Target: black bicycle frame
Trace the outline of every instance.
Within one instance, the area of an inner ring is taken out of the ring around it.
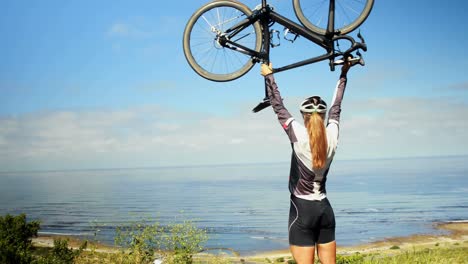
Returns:
[[[346,59],[350,53],[356,50],[361,49],[367,52],[367,47],[361,35],[357,34],[362,43],[356,41],[351,37],[347,35],[340,35],[340,32],[335,32],[334,24],[335,0],[330,0],[327,29],[325,35],[320,35],[273,11],[267,4],[267,0],[262,0],[262,5],[261,9],[257,10],[250,16],[224,32],[219,38],[218,41],[223,47],[232,49],[252,57],[253,60],[258,62],[269,63],[270,44],[271,37],[270,30],[271,23],[278,23],[291,31],[295,34],[303,37],[311,41],[326,50],[326,53],[322,55],[294,63],[278,68],[274,68],[273,71],[275,73],[330,59],[330,69],[334,72],[334,59],[339,56],[344,56]],[[256,51],[239,44],[236,41],[248,35],[241,36],[237,40],[232,41],[243,29],[257,22],[259,20],[263,31],[262,46],[261,51]],[[343,52],[334,50],[334,42],[340,39],[344,39],[350,41],[351,47],[347,50]],[[268,98],[267,84],[265,79],[265,98],[252,111],[257,112],[271,105]]]
[[[358,49],[368,50],[363,40],[361,39],[363,43],[356,42],[353,38],[347,35],[339,35],[339,32],[335,32],[334,27],[334,18],[335,0],[330,0],[329,13],[329,19],[325,35],[320,35],[313,32],[291,20],[275,12],[267,5],[266,0],[262,0],[262,8],[256,11],[249,17],[224,32],[226,33],[221,35],[219,41],[224,47],[232,49],[250,56],[255,60],[262,61],[269,64],[270,36],[270,23],[277,23],[284,26],[294,33],[311,41],[325,49],[327,53],[319,56],[304,60],[281,67],[273,69],[275,73],[291,69],[325,60],[330,58],[330,67],[333,72],[334,66],[332,60],[336,57],[348,54]],[[262,51],[257,51],[250,49],[231,40],[245,28],[257,22],[261,22],[263,33]],[[334,42],[340,39],[345,39],[351,42],[351,47],[344,52],[336,52],[334,48]]]

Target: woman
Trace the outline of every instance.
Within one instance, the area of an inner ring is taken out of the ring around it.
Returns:
[[[335,220],[333,210],[326,196],[325,184],[327,175],[336,150],[338,138],[341,104],[347,81],[347,73],[350,67],[350,63],[346,63],[343,67],[333,98],[326,123],[324,122],[327,109],[326,103],[318,96],[313,96],[306,99],[301,103],[300,108],[304,121],[304,125],[294,119],[284,106],[276,83],[273,75],[271,65],[262,64],[260,73],[264,76],[267,85],[270,102],[283,128],[289,137],[293,149],[291,164],[289,184],[289,189],[291,193],[291,200],[289,220],[289,240],[291,253],[298,264],[314,264],[315,247],[317,247],[318,256],[322,264],[336,263]]]

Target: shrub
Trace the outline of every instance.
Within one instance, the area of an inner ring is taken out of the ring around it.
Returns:
[[[178,263],[185,264],[189,264],[193,263],[193,255],[201,251],[205,242],[207,241],[208,237],[205,230],[197,228],[192,221],[185,220],[181,223],[175,224],[169,224],[167,227],[167,232],[161,237],[162,249],[169,253],[165,257],[168,262],[178,264]]]
[[[197,228],[192,221],[184,221],[180,223],[170,224],[164,227],[158,223],[150,224],[141,221],[118,227],[116,231],[115,244],[121,249],[111,253],[97,252],[95,244],[90,242],[91,251],[84,252],[88,242],[84,242],[78,250],[69,249],[68,240],[54,239],[54,248],[35,251],[33,256],[31,237],[36,236],[40,226],[37,220],[26,224],[26,216],[23,214],[18,216],[7,215],[0,218],[0,264],[7,264],[89,264],[93,263],[132,264],[151,264],[156,257],[164,259],[164,263],[171,264],[188,264],[193,263],[193,258],[195,254],[203,250],[203,246],[208,238],[205,230]],[[231,263],[228,260],[216,256],[205,258],[210,263]]]
[[[393,246],[389,248],[392,250],[400,249],[400,247],[395,245],[393,245]]]
[[[279,258],[278,258],[274,261],[279,262],[281,263],[285,261],[286,260],[282,257],[281,257]]]
[[[83,242],[79,249],[78,250],[74,250],[68,247],[68,240],[58,239],[54,239],[54,246],[51,253],[47,256],[46,260],[50,261],[52,261],[48,263],[67,264],[73,264],[75,259],[80,255],[87,246],[87,241]]]
[[[159,223],[155,223],[147,226],[143,221],[139,222],[134,222],[129,225],[121,226],[117,227],[116,231],[115,242],[116,245],[122,248],[118,257],[122,260],[118,263],[150,263],[154,258],[155,250],[160,248],[161,246],[159,239],[163,230]]]
[[[33,259],[32,255],[30,251],[32,245],[31,238],[36,237],[40,226],[39,221],[34,221],[27,223],[25,214],[21,214],[17,216],[13,216],[8,214],[5,216],[0,216],[0,263],[7,264],[16,264],[31,263]]]
[[[144,264],[153,262],[156,257],[164,259],[164,263],[173,264],[180,264],[178,263],[188,264],[193,263],[193,255],[201,251],[207,239],[206,231],[195,226],[192,221],[184,221],[180,223],[173,223],[166,226],[163,226],[158,223],[148,224],[141,220],[127,225],[121,226],[116,229],[115,244],[121,249],[117,253],[107,254],[105,263],[127,263],[132,264],[139,263]],[[227,263],[218,258],[212,258],[210,262],[219,263]],[[84,258],[80,263],[87,263]]]
[[[87,246],[87,242],[85,240],[78,250],[74,250],[68,247],[68,240],[64,239],[54,239],[54,246],[49,253],[44,257],[39,257],[35,263],[36,264],[71,264],[75,263],[75,260],[82,252]]]

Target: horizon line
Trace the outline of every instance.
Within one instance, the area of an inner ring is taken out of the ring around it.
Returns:
[[[186,168],[220,167],[224,167],[237,166],[241,165],[246,166],[262,165],[271,164],[278,164],[289,163],[289,161],[273,161],[269,162],[251,162],[229,163],[205,164],[196,164],[174,165],[163,165],[149,166],[127,167],[112,167],[90,168],[86,168],[56,169],[41,169],[19,170],[14,170],[0,171],[0,174],[11,173],[31,173],[54,172],[62,172],[85,171],[100,171],[123,170],[133,170],[156,169]],[[404,157],[392,157],[370,158],[342,159],[338,159],[335,161],[342,161],[346,162],[351,161],[362,161],[385,160],[397,160],[408,159],[437,158],[464,157],[468,157],[468,154],[451,154],[449,155],[408,156]]]

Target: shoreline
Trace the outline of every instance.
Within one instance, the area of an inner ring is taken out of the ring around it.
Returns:
[[[393,254],[407,250],[442,247],[448,247],[454,245],[461,247],[468,247],[468,220],[457,221],[437,222],[433,223],[434,230],[440,230],[448,232],[444,234],[418,234],[406,236],[392,237],[372,242],[364,243],[352,246],[337,246],[337,255],[352,255],[356,253],[363,254],[371,254],[376,253],[389,254]],[[32,239],[33,245],[37,247],[53,247],[54,239],[68,239],[68,245],[76,250],[86,240],[77,236],[49,234],[39,234],[37,238]],[[292,258],[288,248],[285,249],[275,250],[243,255],[233,254],[236,256],[221,254],[222,256],[231,259],[242,259],[252,261],[263,259]],[[96,248],[95,251],[111,253],[120,250],[117,246],[91,241]],[[202,255],[208,253],[200,253]]]
[[[386,254],[393,254],[407,250],[442,247],[447,247],[458,243],[460,247],[468,247],[468,220],[437,222],[433,223],[433,228],[436,230],[446,231],[446,234],[417,234],[405,236],[391,237],[371,242],[350,246],[337,246],[337,255],[352,255],[356,253],[363,254],[381,253]],[[271,259],[285,257],[283,258],[291,257],[289,249],[279,250],[267,251],[244,257],[247,259],[271,258]]]
[[[38,236],[32,239],[33,246],[37,247],[50,248],[54,247],[54,239],[63,239],[68,240],[68,246],[74,249],[78,249],[85,241],[91,242],[96,248],[95,250],[99,252],[104,252],[111,253],[117,251],[119,248],[113,245],[109,245],[98,241],[90,241],[82,237],[76,235],[46,234],[38,234]]]

